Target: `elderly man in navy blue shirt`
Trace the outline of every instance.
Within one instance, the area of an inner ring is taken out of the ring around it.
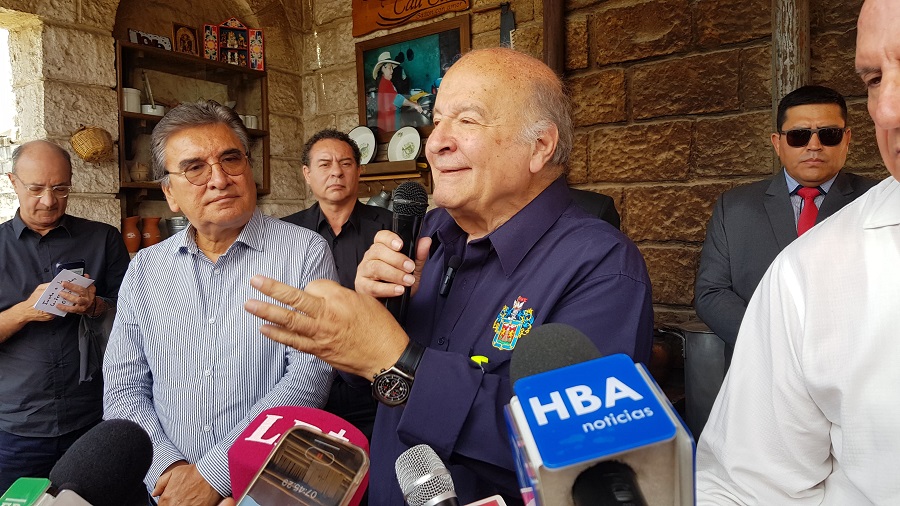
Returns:
[[[374,381],[373,393],[380,401],[371,448],[370,504],[393,505],[405,503],[394,473],[394,462],[403,451],[419,443],[431,446],[449,467],[461,504],[500,493],[509,504],[521,504],[502,412],[511,397],[509,366],[512,351],[534,326],[556,321],[572,325],[589,335],[603,354],[624,353],[641,362],[649,358],[652,340],[651,288],[644,262],[635,245],[611,225],[585,213],[570,198],[564,175],[573,141],[573,128],[561,82],[542,62],[509,49],[497,48],[467,53],[446,73],[434,108],[434,128],[425,149],[434,180],[434,201],[440,208],[427,214],[414,260],[401,253],[401,240],[391,231],[381,231],[359,267],[355,293],[328,281],[312,282],[302,291],[259,276],[250,281],[262,292],[290,305],[295,311],[254,300],[247,301],[245,309],[276,324],[262,328],[264,335],[316,355],[340,370]],[[400,295],[407,286],[414,291],[404,329],[376,299]],[[452,256],[462,260],[450,290],[441,294],[438,286]]]

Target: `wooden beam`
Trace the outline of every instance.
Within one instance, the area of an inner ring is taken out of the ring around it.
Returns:
[[[810,21],[809,0],[772,0],[772,125],[776,126],[777,107],[779,102],[787,93],[810,82]],[[776,159],[776,171],[780,169],[780,162]]]
[[[543,0],[543,50],[545,63],[561,77],[565,74],[565,31],[564,8],[564,0]]]

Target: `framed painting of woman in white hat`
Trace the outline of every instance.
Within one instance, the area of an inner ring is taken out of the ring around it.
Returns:
[[[357,43],[356,50],[360,124],[368,126],[374,131],[378,142],[387,142],[396,130],[408,126],[416,127],[423,136],[427,136],[433,127],[431,109],[442,78],[446,71],[470,46],[469,15],[465,14],[431,24]]]

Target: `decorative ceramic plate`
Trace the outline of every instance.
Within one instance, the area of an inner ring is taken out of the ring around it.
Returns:
[[[368,163],[374,158],[377,148],[375,137],[371,129],[365,126],[358,126],[349,132],[349,137],[356,143],[360,150],[361,158],[361,164],[364,165]]]
[[[418,157],[421,145],[421,136],[414,127],[408,126],[397,130],[391,139],[388,148],[388,157],[389,161],[398,161],[413,160]]]

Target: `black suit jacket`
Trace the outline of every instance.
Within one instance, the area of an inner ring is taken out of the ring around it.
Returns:
[[[770,179],[738,187],[723,193],[716,203],[707,229],[696,280],[694,305],[698,315],[726,344],[726,359],[730,360],[737,335],[748,302],[767,269],[778,253],[797,237],[796,225],[783,169]],[[816,222],[820,222],[860,196],[878,182],[873,180],[841,171],[820,206]]]
[[[378,231],[392,228],[392,213],[383,208],[365,205],[357,201],[352,213],[359,217],[361,236],[360,248],[363,253],[374,243],[374,237]],[[298,225],[318,233],[318,226],[321,214],[320,204],[317,202],[309,208],[282,218],[282,220]],[[340,265],[339,270],[351,269],[355,277],[357,265]],[[354,289],[353,285],[346,288]]]

